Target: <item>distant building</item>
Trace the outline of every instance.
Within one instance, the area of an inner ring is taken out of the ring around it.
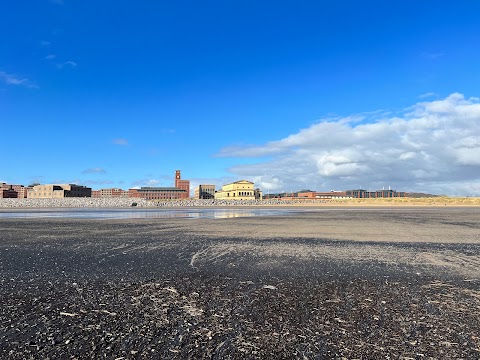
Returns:
[[[195,189],[194,194],[194,198],[197,199],[214,199],[215,197],[215,185],[200,185],[196,188]]]
[[[130,195],[129,194],[128,190],[125,190],[117,188],[105,188],[107,189],[92,190],[92,197],[127,197]]]
[[[181,172],[180,170],[176,170],[175,177],[175,188],[182,189],[180,190],[185,190],[185,192],[183,195],[184,197],[182,198],[189,198],[190,196],[190,181],[188,180],[182,180],[181,177]]]
[[[221,190],[217,191],[215,194],[215,199],[245,200],[252,200],[261,198],[261,191],[257,189],[254,189],[254,183],[246,180],[242,180],[224,185]]]
[[[138,194],[138,189],[134,188],[136,189],[129,189],[128,192],[128,197],[138,198],[139,197]]]
[[[268,193],[263,195],[263,199],[292,199],[297,198],[298,194],[299,193],[287,193],[283,192],[285,193]]]
[[[20,185],[16,185],[20,187],[15,190],[19,193],[18,194],[18,198],[27,198],[28,196],[28,191],[34,188],[32,187]],[[15,189],[15,185],[12,187]]]
[[[362,189],[357,189],[355,190],[348,190],[347,189],[346,194],[354,198],[387,198],[402,197],[406,197],[405,192],[398,192],[394,190],[383,190],[385,189],[374,191],[369,191]]]
[[[128,197],[147,199],[148,200],[173,200],[188,199],[190,196],[190,180],[181,180],[181,171],[176,169],[175,176],[175,187],[142,187],[139,189],[128,189]]]
[[[0,189],[0,198],[18,198],[18,192],[15,190],[14,190],[12,185],[8,185],[4,183],[2,183]]]
[[[29,188],[22,185],[11,185],[4,183],[0,183],[0,191],[3,190],[13,190],[17,192],[18,193],[16,197],[21,198],[26,198],[27,196],[27,190],[31,188]]]
[[[332,200],[337,199],[351,198],[351,196],[347,195],[346,192],[342,191],[318,192],[309,190],[301,190],[301,191],[289,193],[276,193],[264,195],[263,199],[279,198],[285,200],[308,199],[328,199]]]
[[[128,189],[129,197],[136,198],[140,198],[148,200],[176,200],[188,198],[188,195],[184,189],[180,189],[175,187],[142,187],[139,189]]]
[[[351,198],[350,194],[349,196],[345,191],[332,191],[328,192],[315,192],[314,194],[314,198],[317,199],[331,199],[329,200],[344,199]],[[300,193],[299,196],[301,195]]]
[[[44,185],[35,185],[32,189],[28,191],[28,198],[54,198],[77,197],[91,197],[92,189],[87,187],[74,184],[46,184]]]

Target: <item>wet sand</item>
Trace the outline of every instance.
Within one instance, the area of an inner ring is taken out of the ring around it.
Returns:
[[[480,207],[398,208],[372,208],[312,209],[303,213],[282,216],[221,219],[92,220],[80,219],[0,219],[0,358],[108,358],[241,359],[414,358],[457,358],[478,359],[480,355]]]

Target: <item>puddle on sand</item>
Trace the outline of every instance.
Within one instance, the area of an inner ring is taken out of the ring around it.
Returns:
[[[269,216],[283,215],[301,212],[301,210],[281,209],[214,209],[210,208],[208,209],[54,209],[20,211],[4,212],[0,212],[0,218],[79,218],[102,219],[144,219],[167,218],[185,218],[196,219],[200,218],[217,219],[244,217]]]

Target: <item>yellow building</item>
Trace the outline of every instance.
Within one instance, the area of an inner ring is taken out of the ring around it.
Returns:
[[[73,184],[47,184],[45,185],[38,185],[34,187],[28,191],[28,198],[53,198],[76,197],[91,197],[91,188],[86,187]]]
[[[258,189],[254,189],[254,183],[246,180],[241,180],[228,184],[224,185],[221,190],[217,191],[215,194],[215,199],[243,200],[253,200],[261,198],[261,193]]]

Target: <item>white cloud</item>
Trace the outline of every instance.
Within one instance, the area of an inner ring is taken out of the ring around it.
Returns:
[[[114,181],[112,180],[90,180],[86,179],[88,180],[82,180],[81,183],[83,185],[109,185],[114,184]]]
[[[226,177],[212,178],[190,178],[190,187],[192,191],[200,185],[214,185],[216,190],[219,190],[223,185],[239,180],[239,178],[237,178],[229,176],[224,176]],[[173,179],[169,181],[171,181],[173,187]]]
[[[114,139],[113,142],[114,144],[119,145],[125,146],[129,145],[128,140],[123,138],[116,138],[118,139]]]
[[[49,184],[72,184],[83,185],[83,181],[77,178],[75,179],[64,179],[59,178],[46,182]]]
[[[145,182],[145,186],[158,186],[160,184],[160,180],[154,179],[150,179],[146,181]]]
[[[56,55],[54,54],[50,54],[46,56],[45,59],[50,60],[52,60],[56,58]]]
[[[148,187],[157,187],[160,185],[161,181],[158,179],[141,179],[133,182],[134,187],[131,188]]]
[[[264,175],[265,176],[261,176],[255,177],[251,180],[254,182],[256,187],[259,187],[263,189],[268,193],[273,192],[280,191],[284,188],[284,184],[282,180],[278,178]]]
[[[444,56],[446,54],[442,52],[422,52],[421,55],[424,58],[428,59],[432,59],[433,60]]]
[[[9,74],[2,71],[0,71],[0,80],[3,80],[6,84],[11,85],[22,86],[30,88],[37,88],[39,87],[30,80],[26,78],[22,78],[17,76],[13,74]]]
[[[259,146],[243,146],[227,147],[220,150],[218,156],[258,159],[255,164],[234,166],[229,170],[238,177],[248,177],[264,190],[287,191],[309,188],[313,190],[364,188],[374,190],[387,186],[403,191],[434,192],[453,195],[479,195],[480,169],[480,102],[478,98],[465,98],[462,94],[454,93],[443,99],[420,102],[407,109],[398,116],[388,115],[381,118],[365,115],[342,118],[329,118],[279,140],[271,141]],[[268,154],[268,160],[263,159]]]
[[[59,64],[57,64],[57,68],[62,69],[67,67],[72,69],[77,67],[79,65],[75,62],[70,60]]]
[[[431,97],[438,97],[438,95],[436,93],[432,92],[426,92],[428,93],[424,93],[418,96],[419,99],[423,99]]]
[[[103,169],[98,167],[96,168],[92,168],[86,169],[81,172],[84,174],[90,174],[94,173],[99,174],[104,174],[107,172]]]

